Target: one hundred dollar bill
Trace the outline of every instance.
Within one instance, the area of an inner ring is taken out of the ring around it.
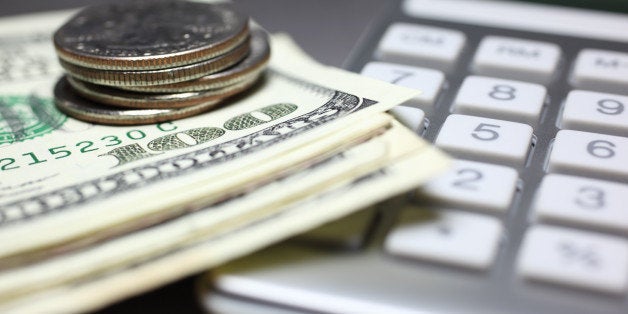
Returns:
[[[410,136],[398,138],[394,136],[404,133],[397,131],[397,126],[394,130],[382,129],[357,143],[324,159],[315,159],[304,166],[286,172],[269,182],[261,183],[248,190],[246,194],[236,195],[222,201],[218,204],[176,217],[160,223],[142,227],[137,231],[96,241],[96,245],[52,250],[45,250],[39,255],[44,256],[34,263],[24,263],[10,269],[0,272],[0,303],[19,295],[46,288],[50,286],[99,274],[111,268],[132,263],[139,259],[173,250],[191,241],[218,235],[254,220],[273,215],[285,204],[316,194],[321,190],[331,185],[352,180],[362,175],[380,168],[406,153],[418,149],[417,146],[424,143]],[[389,126],[393,118],[381,113],[368,120],[380,120]]]
[[[11,283],[22,281],[25,293],[0,305],[2,311],[27,313],[40,311],[71,312],[93,310],[118,300],[219,264],[331,220],[339,218],[365,206],[411,189],[447,166],[447,159],[438,151],[395,122],[386,132],[325,161],[223,203],[222,207],[277,208],[238,224],[210,234],[203,223],[211,218],[211,210],[200,211],[111,242],[105,246],[54,259],[46,265],[28,267],[0,277],[0,288],[7,292]],[[46,280],[54,283],[47,286],[41,283]],[[17,284],[13,289],[21,289]]]
[[[263,82],[253,91],[230,101],[219,109],[187,119],[144,126],[116,127],[84,123],[65,116],[56,109],[51,92],[53,85],[61,73],[50,40],[51,32],[69,16],[68,12],[16,18],[0,22],[0,58],[13,58],[2,62],[13,65],[2,69],[0,89],[0,230],[0,268],[16,267],[13,262],[42,250],[63,250],[70,245],[92,245],[88,241],[99,234],[111,232],[115,235],[133,231],[128,229],[130,221],[160,222],[220,201],[227,195],[237,194],[286,167],[301,163],[331,147],[319,147],[319,152],[299,157],[297,152],[332,136],[341,144],[344,126],[355,124],[401,103],[414,96],[418,92],[368,79],[343,71],[319,65],[308,58],[286,37],[277,36],[272,39],[272,57]],[[291,161],[282,159],[290,153],[296,158]]]

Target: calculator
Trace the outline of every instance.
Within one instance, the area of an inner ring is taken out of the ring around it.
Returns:
[[[390,112],[415,132],[455,158],[453,169],[415,191],[382,203],[226,265],[199,281],[198,296],[205,308],[217,313],[303,313],[628,313],[628,13],[628,5],[620,1],[588,1],[603,10],[567,7],[572,1],[561,1],[561,5],[518,1],[406,0],[393,2],[367,30],[350,56],[347,68],[370,77],[423,91],[420,95]]]

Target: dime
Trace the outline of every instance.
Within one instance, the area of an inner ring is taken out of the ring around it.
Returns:
[[[251,29],[250,52],[244,60],[232,67],[197,79],[174,84],[143,86],[118,86],[122,89],[141,92],[150,92],[171,93],[197,91],[219,88],[252,78],[257,77],[264,68],[268,61],[270,56],[270,48],[267,34],[262,29]]]
[[[248,16],[239,12],[229,3],[205,3],[170,0],[118,2],[114,4],[91,6],[79,12],[54,33],[54,43],[59,57],[67,62],[85,67],[108,70],[133,70],[162,69],[195,63],[221,55],[241,44],[248,36]]]
[[[55,103],[60,110],[68,115],[80,120],[99,124],[122,125],[130,125],[149,124],[179,119],[188,117],[202,113],[218,105],[223,99],[216,99],[193,106],[177,109],[127,109],[97,104],[80,96],[74,92],[66,79],[62,78],[57,83],[54,90],[55,98]]]
[[[215,89],[200,91],[164,94],[160,93],[140,93],[87,83],[70,77],[65,77],[77,93],[86,98],[102,104],[121,107],[147,109],[182,108],[197,105],[201,103],[217,99],[228,97],[248,89],[257,79],[259,75],[236,83]]]
[[[248,37],[247,40],[241,43],[232,50],[222,55],[206,60],[192,64],[176,67],[164,69],[144,70],[133,71],[125,70],[121,71],[94,69],[76,65],[60,59],[61,66],[71,75],[85,81],[100,85],[115,86],[143,86],[161,84],[169,84],[181,82],[199,78],[222,70],[232,66],[244,59],[247,55],[250,47]]]

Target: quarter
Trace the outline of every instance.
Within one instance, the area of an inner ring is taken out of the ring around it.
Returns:
[[[161,69],[195,63],[221,55],[241,44],[248,36],[248,16],[236,10],[230,3],[206,3],[170,0],[143,0],[137,1],[119,2],[112,4],[91,6],[79,12],[55,32],[53,39],[58,56],[66,62],[90,68],[108,70],[134,70]]]
[[[180,119],[196,115],[211,109],[220,104],[223,99],[215,99],[192,106],[179,109],[128,109],[103,105],[94,102],[81,97],[73,91],[67,80],[63,78],[57,82],[54,90],[55,98],[55,104],[61,111],[70,116],[80,120],[98,124],[121,125],[130,125],[149,124],[173,120]]]
[[[204,102],[228,97],[241,92],[247,89],[254,84],[259,75],[236,83],[219,88],[207,90],[179,93],[142,93],[127,91],[109,87],[97,85],[85,82],[69,77],[66,78],[75,91],[83,97],[99,103],[118,107],[148,109],[180,108],[194,106]]]
[[[247,40],[241,43],[231,51],[213,58],[192,64],[170,68],[150,70],[139,70],[135,71],[125,70],[104,70],[85,67],[73,64],[61,59],[60,63],[65,70],[71,75],[84,81],[100,85],[115,86],[145,86],[159,84],[169,84],[181,82],[199,78],[222,70],[232,66],[242,60],[247,56],[250,47],[248,37]]]
[[[271,51],[270,50],[269,40],[266,32],[260,29],[251,29],[250,51],[246,58],[232,67],[226,69],[197,79],[173,84],[142,86],[118,86],[122,89],[141,92],[175,93],[197,91],[220,88],[229,85],[258,76],[261,71],[263,71],[269,59]]]

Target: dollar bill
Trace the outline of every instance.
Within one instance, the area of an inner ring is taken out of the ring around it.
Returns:
[[[17,56],[23,50],[36,61],[23,62],[24,69],[9,68],[0,90],[0,150],[0,240],[7,245],[0,246],[0,266],[7,268],[21,256],[44,250],[63,250],[68,243],[79,244],[97,234],[111,231],[126,233],[129,221],[159,222],[170,218],[174,214],[198,209],[221,200],[227,195],[237,194],[286,167],[301,163],[318,153],[297,158],[299,151],[332,136],[340,143],[345,135],[342,131],[347,125],[355,124],[405,101],[415,95],[415,91],[378,82],[339,70],[322,66],[307,58],[287,37],[277,36],[272,39],[272,57],[264,80],[251,92],[230,101],[221,108],[192,118],[146,126],[120,127],[87,124],[65,116],[55,109],[51,93],[52,86],[60,74],[50,42],[43,40],[70,14],[63,12],[50,15],[29,16],[0,23],[0,51],[17,51],[3,56]],[[295,159],[284,163],[282,157],[292,152]],[[41,71],[29,67],[41,63]],[[318,152],[331,148],[322,146]]]
[[[437,150],[429,146],[397,123],[393,123],[392,127],[383,134],[318,164],[223,203],[223,207],[276,208],[281,210],[261,211],[257,217],[219,231],[209,229],[202,223],[211,218],[211,211],[201,211],[109,243],[107,247],[97,248],[51,261],[44,265],[26,268],[0,277],[2,293],[9,291],[9,284],[22,281],[22,290],[31,292],[0,305],[2,311],[27,313],[40,311],[69,312],[93,310],[115,301],[235,258],[294,234],[310,229],[330,220],[339,218],[360,208],[410,189],[446,167],[447,161]],[[41,283],[56,276],[57,281],[47,286]],[[162,244],[162,249],[154,249]],[[14,289],[21,289],[14,284]]]

